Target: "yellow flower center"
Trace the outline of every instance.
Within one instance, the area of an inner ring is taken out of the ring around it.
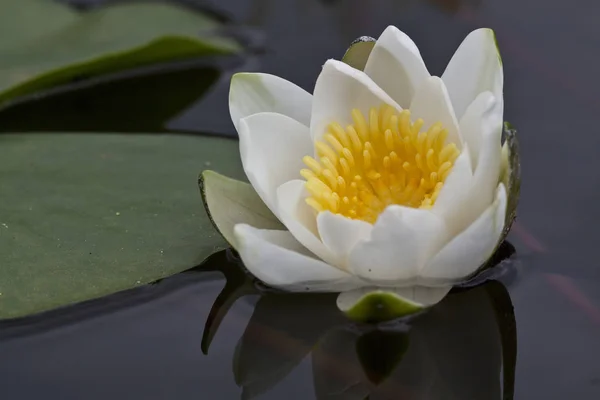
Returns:
[[[301,174],[306,180],[306,187],[311,195],[305,201],[318,212],[328,211],[348,217],[374,223],[379,215],[388,205],[395,204],[417,208],[431,208],[435,201],[460,152],[454,143],[446,144],[447,130],[439,123],[434,124],[426,131],[420,131],[424,123],[421,119],[411,122],[409,109],[398,113],[392,106],[384,105],[379,108],[372,108],[367,119],[357,108],[351,111],[353,123],[345,128],[334,122],[329,125],[323,141],[315,142],[317,159],[306,155],[303,160],[309,169],[302,169]]]

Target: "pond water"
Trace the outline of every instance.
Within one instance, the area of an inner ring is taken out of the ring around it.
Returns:
[[[600,80],[595,75],[600,69],[600,3],[592,0],[428,0],[208,0],[202,2],[232,20],[232,32],[245,35],[254,49],[243,69],[278,74],[310,91],[325,59],[340,58],[350,42],[361,35],[377,36],[387,25],[394,24],[414,38],[431,72],[439,75],[459,43],[472,29],[483,26],[495,29],[503,56],[505,75],[505,117],[517,128],[522,151],[522,191],[518,221],[509,239],[517,251],[500,283],[488,283],[474,290],[455,293],[436,309],[412,321],[377,331],[350,324],[331,309],[335,304],[330,296],[242,296],[248,288],[232,272],[225,293],[218,298],[226,282],[218,268],[228,270],[232,255],[225,252],[214,255],[205,265],[152,285],[38,317],[0,326],[0,395],[6,399],[249,399],[466,399],[481,400],[509,398],[514,383],[514,399],[600,399],[600,270],[597,259],[599,210],[592,207],[600,200],[600,158],[594,154],[600,146],[598,127]],[[235,135],[227,109],[227,75],[222,74],[216,88],[171,124],[173,130]],[[516,345],[516,371],[510,364]],[[59,111],[68,114],[68,104]]]

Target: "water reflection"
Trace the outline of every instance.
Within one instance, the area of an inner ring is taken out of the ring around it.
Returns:
[[[381,325],[358,325],[347,320],[337,308],[335,294],[312,294],[262,293],[242,336],[237,343],[233,359],[235,383],[242,388],[242,399],[251,399],[268,392],[280,383],[309,355],[311,362],[316,399],[462,399],[512,399],[516,358],[516,330],[514,314],[509,294],[503,284],[497,281],[488,281],[482,285],[450,294],[445,300],[427,312],[412,319]],[[250,293],[259,293],[247,276],[233,264],[226,262],[224,270],[229,282],[215,303],[204,332],[203,349],[206,353],[227,308],[240,297]]]
[[[173,63],[166,65],[142,68],[91,79],[85,79],[22,98],[0,113],[0,132],[10,132],[65,131],[74,132],[88,131],[147,132],[165,132],[165,123],[203,96],[220,77],[222,66],[214,60]]]

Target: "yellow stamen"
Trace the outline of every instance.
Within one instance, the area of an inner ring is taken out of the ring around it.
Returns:
[[[435,203],[447,177],[450,173],[460,152],[454,143],[446,143],[447,131],[439,122],[432,125],[426,130],[421,130],[424,124],[421,118],[412,123],[409,110],[399,112],[384,104],[381,108],[370,108],[367,118],[359,109],[350,110],[353,123],[345,128],[334,122],[329,125],[322,140],[315,143],[317,159],[307,156],[302,159],[308,168],[300,171],[301,176],[307,181],[306,187],[311,196],[305,200],[316,212],[330,211],[351,218],[374,223],[379,215],[388,205],[395,204],[417,208],[430,209]]]

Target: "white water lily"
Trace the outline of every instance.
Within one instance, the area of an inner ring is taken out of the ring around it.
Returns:
[[[452,58],[441,78],[430,75],[416,46],[408,36],[391,25],[377,40],[362,71],[336,60],[327,60],[318,78],[312,95],[290,82],[269,74],[247,73],[237,74],[232,78],[229,104],[232,120],[239,134],[241,159],[249,181],[262,200],[283,225],[285,231],[239,223],[234,226],[231,240],[248,270],[268,285],[291,290],[348,291],[340,297],[341,308],[348,300],[351,304],[374,288],[384,288],[409,301],[431,303],[439,301],[455,283],[471,275],[491,256],[503,233],[507,204],[506,185],[501,182],[503,111],[503,71],[493,32],[488,29],[479,29],[469,34]]]

